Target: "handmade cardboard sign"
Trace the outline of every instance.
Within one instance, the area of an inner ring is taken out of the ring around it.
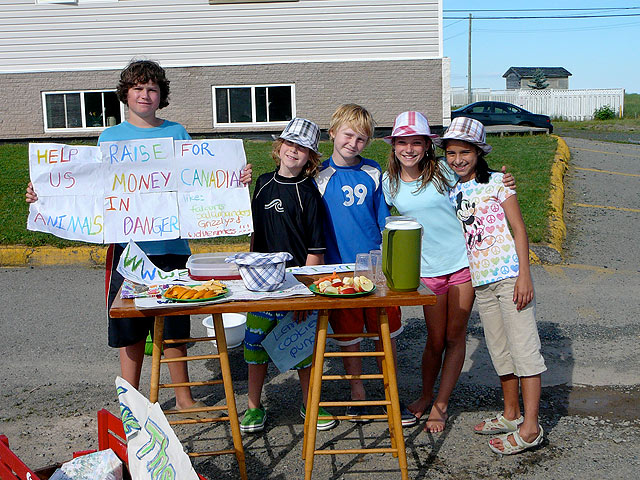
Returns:
[[[292,368],[313,353],[313,349],[318,315],[317,311],[308,312],[306,319],[300,323],[296,323],[294,319],[294,312],[289,312],[263,340],[262,345],[265,349],[276,366],[281,372],[285,372]]]
[[[139,246],[132,241],[129,241],[120,257],[117,270],[124,278],[136,283],[148,285],[163,284],[179,281],[192,282],[187,269],[177,269],[167,272],[160,269],[155,266]]]
[[[144,194],[139,193],[119,195],[111,195],[105,198],[104,214],[105,224],[105,232],[104,239],[105,243],[114,243],[121,242],[125,239],[136,241],[165,240],[178,238],[180,234],[178,207],[176,199],[176,192],[164,192],[160,193]]]
[[[242,140],[189,140],[175,142],[176,159],[179,166],[178,201],[181,214],[180,230],[182,238],[203,238],[247,234],[253,232],[251,214],[248,202],[248,192],[240,181],[240,173],[246,161]]]
[[[99,147],[53,144],[29,144],[30,177],[39,200],[31,205],[27,225],[28,229],[50,233],[63,238],[94,243],[124,243],[130,240],[141,241],[166,240],[178,238],[204,238],[250,234],[253,230],[248,189],[239,181],[246,159],[241,140],[203,140],[175,141],[171,138],[156,138],[102,143]]]
[[[167,420],[158,403],[152,404],[123,378],[117,377],[115,382],[119,401],[122,421],[127,441],[128,464],[131,477],[137,480],[172,479],[199,480],[194,470],[188,456]]]
[[[104,222],[102,201],[101,197],[93,196],[40,196],[38,201],[30,205],[30,211],[27,223],[28,230],[40,231],[50,233],[58,237],[73,240],[78,240],[90,243],[103,243]]]

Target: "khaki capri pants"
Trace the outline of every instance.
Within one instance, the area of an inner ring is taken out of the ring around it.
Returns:
[[[545,371],[546,366],[540,351],[541,346],[535,319],[535,298],[523,309],[518,311],[513,300],[513,295],[515,284],[517,278],[508,278],[493,283],[480,286],[475,288],[476,301],[483,327],[486,342],[495,370],[499,376],[511,374],[520,377],[534,376]]]

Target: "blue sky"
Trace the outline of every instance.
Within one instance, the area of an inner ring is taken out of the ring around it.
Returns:
[[[444,55],[451,59],[451,87],[467,87],[468,14],[472,12],[472,88],[505,89],[505,80],[502,76],[510,66],[534,66],[563,67],[573,74],[569,79],[569,89],[601,88],[624,88],[627,93],[640,93],[640,0],[630,2],[610,0],[553,1],[541,0],[523,2],[487,0],[481,2],[468,0],[443,0],[443,27]],[[613,15],[634,14],[638,16],[602,18],[574,19],[480,20],[479,17],[494,16],[556,16],[579,15]],[[584,9],[591,8],[603,10],[574,11],[512,11],[519,9],[572,9]],[[473,11],[473,9],[495,9],[511,11]],[[608,9],[636,7],[636,9],[614,10]],[[463,21],[446,17],[466,17]]]

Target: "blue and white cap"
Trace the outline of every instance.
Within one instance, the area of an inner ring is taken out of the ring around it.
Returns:
[[[280,138],[293,142],[310,149],[319,154],[318,147],[318,143],[320,136],[320,130],[317,124],[306,119],[296,117],[291,120],[280,135]]]
[[[260,253],[253,252],[249,253],[239,253],[226,257],[225,263],[236,263],[240,274],[247,289],[254,291],[273,291],[279,289],[284,282],[286,262],[294,257],[289,252],[265,253]]]

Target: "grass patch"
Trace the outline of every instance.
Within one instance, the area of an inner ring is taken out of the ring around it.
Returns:
[[[547,240],[547,223],[550,169],[556,146],[556,140],[548,135],[527,136],[489,137],[494,150],[487,158],[492,167],[498,169],[504,164],[516,177],[518,196],[531,242],[539,242]],[[49,234],[28,231],[25,226],[29,208],[24,199],[25,188],[29,180],[28,167],[28,144],[0,144],[0,168],[3,174],[0,178],[0,244],[7,245],[18,244],[32,246],[50,245],[59,247],[76,246],[82,243],[61,239]],[[271,142],[245,141],[244,145],[248,161],[253,164],[254,180],[261,174],[275,169],[275,165],[271,157]],[[390,147],[381,140],[374,140],[362,154],[377,161],[385,170]],[[248,241],[246,236],[216,239],[196,240],[195,243],[219,244],[242,243]],[[325,160],[331,155],[332,146],[331,142],[321,142],[319,148]],[[253,184],[249,190],[253,195]]]

